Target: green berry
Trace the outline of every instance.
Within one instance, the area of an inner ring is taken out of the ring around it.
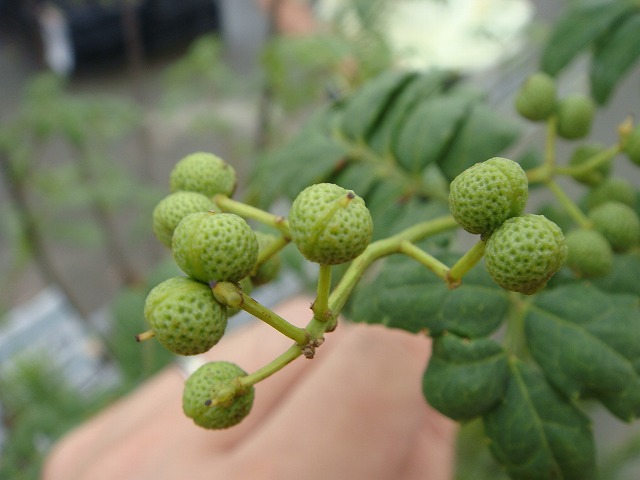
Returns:
[[[624,252],[637,245],[640,241],[640,220],[634,210],[629,206],[619,202],[607,202],[595,208],[589,212],[589,217],[593,224],[594,228],[602,234],[607,239],[614,251]]]
[[[485,257],[485,262],[487,270],[495,282],[506,290],[520,292],[526,294],[533,294],[545,286],[547,282],[560,268],[566,259],[567,255],[567,247],[565,238],[561,230],[557,225],[541,215],[526,214],[526,215],[508,219],[486,240]]]
[[[592,229],[581,228],[571,231],[566,235],[566,239],[568,250],[568,254],[566,262],[567,266],[573,270],[577,276],[584,278],[594,278],[603,276],[607,274],[611,271],[613,264],[613,252],[609,243],[604,236],[597,231]]]
[[[152,213],[153,225],[153,231],[158,239],[166,246],[170,248],[174,230],[183,217],[191,213],[208,211],[214,207],[213,201],[208,197],[200,193],[187,191],[178,191],[165,197],[157,204]]]
[[[306,188],[294,200],[289,215],[289,222],[292,240],[304,257],[313,262],[326,265],[340,264],[351,260],[358,256],[369,244],[372,236],[373,226],[372,218],[364,200],[351,191],[330,183],[320,183]]]
[[[225,429],[240,423],[249,413],[252,407],[255,394],[254,387],[250,387],[244,391],[237,392],[237,378],[248,375],[245,371],[233,363],[221,361],[205,363],[199,368],[186,380],[184,388],[182,401],[184,414],[193,420],[195,424],[207,429]]]
[[[624,152],[631,161],[640,167],[640,123],[632,130],[627,138],[626,138],[623,149]]]
[[[195,355],[208,351],[223,337],[227,323],[227,315],[226,308],[216,301],[209,286],[195,281],[186,277],[173,277],[161,283],[152,289],[145,300],[144,315],[151,328],[155,338],[166,348],[177,355]]]
[[[281,258],[278,252],[259,266],[251,275],[252,283],[256,286],[263,285],[270,282],[277,277],[281,267]],[[256,232],[259,248],[259,255],[275,243],[279,237],[275,235],[263,232],[257,231]]]
[[[464,229],[471,233],[487,235],[497,228],[507,219],[522,214],[528,198],[528,183],[526,174],[517,162],[502,157],[495,157],[484,162],[476,164],[459,174],[451,183],[449,197],[449,207],[454,218]]]
[[[590,143],[578,146],[573,152],[569,161],[570,166],[576,167],[584,164],[595,156],[603,152],[607,149],[604,145],[596,143]],[[594,186],[599,184],[607,178],[611,169],[611,162],[605,162],[595,168],[573,176],[575,180],[586,185]]]
[[[521,86],[515,98],[515,105],[516,109],[521,116],[532,121],[542,121],[546,119],[554,112],[556,105],[556,83],[554,79],[545,73],[539,72],[528,77]]]
[[[245,220],[235,214],[227,213],[218,213],[210,211],[190,214],[183,218],[174,231],[172,246],[173,255],[177,265],[189,276],[204,283],[219,281],[238,282],[250,273],[257,261],[258,249],[258,243],[255,234]]]
[[[583,95],[575,94],[564,98],[559,101],[557,105],[557,132],[560,137],[567,139],[579,139],[587,136],[590,132],[595,112],[595,106],[593,102],[590,98]]]
[[[612,201],[619,202],[634,207],[636,199],[636,189],[630,182],[622,178],[609,178],[589,191],[585,198],[586,206],[587,210],[591,210],[602,204]]]
[[[219,194],[230,196],[234,192],[236,185],[236,173],[234,169],[222,159],[215,155],[203,152],[198,152],[188,155],[177,162],[170,174],[170,190],[173,192],[181,190],[198,192],[210,197]]]

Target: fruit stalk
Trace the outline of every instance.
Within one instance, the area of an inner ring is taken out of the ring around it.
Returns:
[[[291,239],[288,221],[284,217],[270,213],[260,209],[232,199],[225,195],[219,194],[213,198],[215,204],[222,210],[229,213],[233,213],[244,218],[249,218],[257,221],[265,225],[270,226],[280,231],[287,241]]]
[[[449,271],[449,267],[428,253],[421,249],[411,242],[407,240],[400,241],[398,252],[406,255],[420,263],[426,267],[442,280],[447,281]]]
[[[484,240],[480,240],[470,249],[453,265],[448,273],[446,280],[450,288],[454,288],[460,285],[463,276],[477,264],[483,257],[486,244]]]
[[[544,183],[562,206],[582,228],[592,228],[592,223],[589,219],[576,204],[554,180],[549,179]]]
[[[332,313],[329,307],[329,296],[331,288],[331,265],[320,265],[317,289],[317,295],[312,307],[315,319],[326,322],[332,317]]]

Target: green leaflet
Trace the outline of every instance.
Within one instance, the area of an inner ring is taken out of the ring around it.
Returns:
[[[594,285],[607,292],[616,293],[626,293],[633,294],[640,298],[640,252],[636,251],[632,251],[624,254],[618,254],[614,255],[614,262],[612,271],[605,277],[593,280]]]
[[[541,69],[551,75],[556,75],[574,59],[581,51],[585,49],[601,35],[606,32],[613,23],[632,8],[628,2],[620,1],[592,4],[578,4],[572,8],[569,8],[557,23],[546,45],[541,58]]]
[[[592,94],[597,103],[604,104],[609,99],[618,81],[624,76],[640,55],[640,10],[636,14],[624,19],[611,30],[611,32],[598,41],[593,52],[590,76]]]
[[[472,102],[467,96],[445,95],[428,99],[415,108],[403,123],[392,146],[392,150],[398,164],[410,173],[418,173],[441,156],[450,143],[464,117],[469,110]]]
[[[489,446],[496,459],[505,466],[512,479],[543,480],[555,479],[562,480],[589,480],[595,478],[595,450],[590,422],[587,417],[572,404],[558,394],[534,368],[514,359],[509,362],[510,373],[505,396],[502,402],[483,416],[485,432],[489,439]]]
[[[473,338],[485,336],[496,330],[502,322],[508,307],[507,293],[495,285],[484,268],[478,266],[465,275],[462,286],[450,291],[444,282],[423,266],[410,259],[403,257],[389,259],[374,281],[358,288],[354,296],[351,318],[356,321],[371,323],[380,323],[392,328],[400,328],[411,332],[426,331],[429,335],[437,336],[449,331],[459,336]],[[438,257],[447,264],[452,265],[457,258],[449,253]]]
[[[423,392],[430,405],[445,415],[456,420],[472,419],[486,412],[503,397],[509,372],[506,354],[500,345],[493,340],[486,338],[469,340],[450,334],[434,338],[432,354],[423,378]]]
[[[416,74],[407,72],[388,71],[368,82],[349,99],[345,106],[339,129],[343,136],[353,141],[357,141],[368,137],[380,120],[383,113],[394,97]]]
[[[496,112],[483,103],[476,103],[458,130],[446,153],[437,159],[438,164],[447,178],[451,181],[460,173],[474,164],[488,159],[498,155],[515,141],[519,135],[519,129],[513,121]]]
[[[336,114],[334,110],[329,108],[316,115],[296,136],[293,140],[281,149],[262,158],[257,163],[254,171],[252,184],[255,190],[253,194],[257,196],[261,205],[267,205],[283,194],[291,199],[296,197],[299,192],[309,185],[325,181],[328,177],[338,166],[341,160],[346,154],[346,148],[339,143],[333,141],[326,132],[328,124],[333,121]]]
[[[640,415],[640,312],[637,296],[607,294],[592,286],[574,283],[561,286],[553,290],[546,291],[537,296],[525,319],[525,334],[530,352],[552,384],[570,398],[593,397],[600,399],[616,416],[628,421]]]
[[[391,152],[391,144],[405,118],[423,101],[438,94],[444,90],[448,81],[452,80],[451,75],[443,71],[435,70],[417,76],[405,85],[385,111],[377,128],[373,131],[368,139],[372,149],[382,156],[388,156]]]

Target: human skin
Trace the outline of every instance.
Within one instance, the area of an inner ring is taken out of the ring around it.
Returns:
[[[430,353],[430,343],[427,337],[377,326],[340,323],[335,332],[326,335],[326,342],[318,348],[314,359],[299,358],[279,372],[256,385],[256,397],[252,411],[242,423],[227,430],[211,431],[198,427],[182,413],[181,402],[183,379],[175,366],[165,369],[128,396],[112,405],[67,435],[54,447],[45,464],[42,480],[123,480],[284,479],[449,480],[452,476],[454,424],[429,407],[421,394],[420,379]],[[250,373],[273,359],[291,344],[290,340],[264,324],[252,324],[230,333],[207,354],[208,359],[233,361]],[[295,298],[275,309],[280,315],[299,325],[305,324],[311,316],[309,298]]]

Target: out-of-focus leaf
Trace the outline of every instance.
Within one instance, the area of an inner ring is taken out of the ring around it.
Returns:
[[[489,446],[496,459],[504,466],[512,479],[546,480],[551,479],[576,480],[589,480],[595,478],[595,450],[591,425],[587,417],[571,403],[561,396],[545,381],[544,377],[531,367],[514,359],[509,362],[510,372],[506,393],[502,402],[483,416],[486,434],[490,442]]]
[[[423,377],[423,392],[430,405],[448,417],[457,420],[471,419],[485,413],[503,397],[509,375],[509,371],[506,353],[498,343],[489,338],[465,339],[452,334],[445,334],[434,339],[431,358]]]
[[[591,90],[592,95],[598,103],[603,104],[607,102],[620,79],[625,75],[640,56],[640,8],[637,13],[615,24],[611,31],[596,42],[593,52],[590,74]]]
[[[607,276],[595,279],[592,281],[599,289],[612,293],[628,293],[640,297],[640,252],[636,251],[632,251],[624,254],[615,254],[612,270]]]
[[[392,328],[398,328],[413,332],[425,331],[429,334],[435,336],[450,332],[459,336],[474,338],[488,335],[497,329],[503,321],[508,308],[508,300],[506,292],[495,285],[484,268],[476,267],[465,275],[462,286],[450,291],[444,283],[425,267],[408,258],[401,257],[389,259],[373,281],[360,287],[355,293],[352,314],[354,320],[369,323],[380,323]],[[443,254],[440,259],[450,266],[457,259],[449,254]]]
[[[252,181],[253,194],[259,199],[259,204],[268,205],[281,195],[293,199],[303,189],[312,184],[327,180],[331,173],[338,168],[342,159],[347,154],[347,147],[331,138],[328,132],[331,117],[336,113],[330,109],[321,112],[300,131],[292,141],[279,150],[267,154],[257,162]]]
[[[396,96],[392,104],[388,106],[378,126],[368,139],[371,148],[379,154],[385,156],[391,153],[391,145],[404,120],[422,101],[439,93],[444,90],[453,76],[443,71],[435,70],[417,76],[404,85],[403,89]]]
[[[471,101],[464,96],[444,95],[425,100],[414,109],[402,125],[392,146],[393,152],[398,163],[407,171],[414,174],[419,172],[440,157],[449,146],[465,116],[471,108]]]
[[[541,58],[541,69],[551,75],[555,75],[571,62],[579,53],[587,48],[601,35],[606,32],[617,19],[629,12],[632,7],[625,1],[614,1],[605,3],[589,4],[577,3],[566,11],[556,24],[554,29],[546,45]]]
[[[627,421],[640,415],[640,309],[637,296],[621,294],[615,295],[605,293],[592,286],[582,282],[562,286],[539,294],[535,299],[525,318],[525,334],[530,352],[552,384],[570,398],[595,397],[602,401],[615,415]]]
[[[484,103],[476,103],[460,128],[445,155],[440,157],[437,161],[447,179],[452,180],[460,173],[474,164],[499,155],[519,137],[520,129],[513,120],[493,110]]]
[[[342,119],[339,129],[342,135],[353,141],[360,141],[368,137],[381,120],[383,112],[393,100],[395,95],[410,81],[414,78],[416,74],[408,72],[389,71],[382,74],[367,83],[348,100],[343,112]]]

